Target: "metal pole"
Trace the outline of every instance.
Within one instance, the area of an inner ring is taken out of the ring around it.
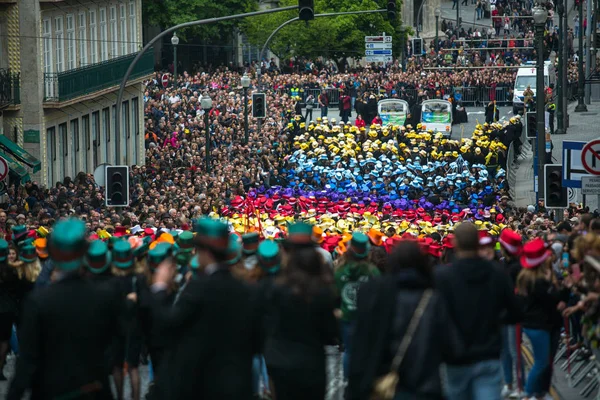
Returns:
[[[584,79],[590,76],[591,69],[592,41],[592,26],[595,25],[595,21],[592,21],[592,12],[593,2],[588,0],[586,3],[587,25],[586,30],[586,53],[585,74]],[[591,104],[591,86],[587,83],[584,88],[585,96],[585,104]]]
[[[121,104],[126,84],[135,67],[144,54],[149,49],[159,40],[163,37],[181,29],[193,26],[201,25],[236,19],[273,13],[285,11],[297,10],[299,6],[295,5],[293,6],[283,7],[227,16],[194,21],[180,24],[167,29],[160,33],[149,41],[136,56],[132,61],[122,79],[117,96],[117,100],[116,105]],[[117,105],[115,114],[115,133],[118,138],[120,134],[120,127],[118,122],[120,119],[120,108]]]
[[[570,50],[568,45],[569,41],[568,26],[568,0],[561,0],[565,2],[564,3],[564,18],[563,23],[564,31],[565,32],[561,31],[563,47],[562,48],[563,53],[562,53],[561,57],[563,60],[563,68],[560,72],[563,77],[563,82],[565,86],[563,89],[561,103],[562,101],[562,108],[564,111],[563,120],[565,134],[569,126],[569,115],[567,111],[568,103],[567,95],[569,90],[567,89],[568,83],[567,74],[569,55],[569,50]]]
[[[545,109],[544,105],[545,101],[544,62],[544,41],[543,41],[545,25],[543,24],[535,25],[536,32],[537,58],[536,85],[536,110],[537,140],[538,188],[537,193],[541,194],[538,198],[543,198],[544,179],[545,149]]]
[[[462,0],[458,0],[457,2],[456,17],[456,31],[458,32],[460,28],[460,1]]]
[[[244,110],[245,128],[244,126],[245,132],[245,144],[249,144],[249,139],[248,118],[248,100],[247,93],[248,89],[244,87]]]
[[[567,44],[560,40],[558,42],[559,47],[558,54],[558,86],[556,91],[557,119],[557,128],[554,134],[565,134],[564,123],[563,115],[565,110],[563,109],[564,105],[562,102],[562,95],[563,91],[566,86],[563,80],[562,70],[564,67],[565,61],[563,57],[563,52],[562,48]],[[564,6],[560,0],[557,9],[559,17],[559,33],[561,36],[564,28],[563,22]]]
[[[436,58],[438,57],[439,47],[439,16],[436,15],[435,18],[436,22],[435,33],[435,46]]]
[[[209,111],[211,110],[205,110],[205,124],[206,146],[206,172],[209,173],[210,171],[210,139],[209,118]]]
[[[177,45],[175,45],[173,46],[174,56],[174,77],[175,87],[177,87]]]
[[[578,5],[579,19],[579,28],[578,47],[579,45],[578,54],[579,59],[578,62],[578,103],[574,111],[577,112],[586,112],[587,108],[584,102],[584,83],[585,79],[583,63],[583,34],[584,36],[583,27],[583,0],[580,0]]]

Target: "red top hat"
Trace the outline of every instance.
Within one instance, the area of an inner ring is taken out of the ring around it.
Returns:
[[[521,258],[520,259],[522,267],[528,269],[535,268],[539,266],[551,256],[551,250],[547,249],[546,244],[541,238],[536,238],[527,243],[523,246]]]
[[[127,235],[127,231],[126,227],[122,226],[118,226],[117,228],[116,226],[113,236],[117,237],[121,237]]]
[[[507,228],[500,233],[499,241],[502,247],[510,254],[514,256],[518,255],[521,251],[522,247],[522,237],[518,233],[511,229]]]
[[[442,250],[442,246],[436,243],[433,243],[429,245],[428,251],[429,255],[430,255],[436,258],[441,258]]]
[[[243,203],[243,199],[239,196],[237,196],[232,199],[231,202],[231,206],[236,207],[242,204]]]
[[[479,231],[479,244],[480,246],[484,246],[493,245],[493,239],[490,234],[486,231]]]
[[[288,201],[290,205],[295,205],[297,201],[297,199],[293,197],[290,197]]]
[[[498,214],[496,217],[496,222],[499,223],[499,224],[504,222],[505,218],[503,214]]]
[[[453,238],[454,240],[454,235],[452,234],[448,234],[447,236],[443,238],[442,243],[442,244],[444,248],[453,249],[454,247]]]

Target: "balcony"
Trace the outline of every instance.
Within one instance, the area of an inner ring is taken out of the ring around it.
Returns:
[[[138,53],[134,53],[129,55],[71,70],[58,73],[44,73],[44,102],[62,103],[106,89],[114,87],[119,85],[129,66]],[[141,78],[154,73],[154,52],[151,48],[142,57],[138,62],[130,76],[129,81]]]
[[[10,70],[4,69],[0,69],[0,110],[7,108],[13,105],[20,104],[20,74],[10,72]]]

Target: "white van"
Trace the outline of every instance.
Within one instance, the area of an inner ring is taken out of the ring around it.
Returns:
[[[524,107],[524,99],[523,92],[530,86],[535,96],[536,90],[536,62],[529,62],[522,64],[518,71],[514,86],[513,101],[513,114],[516,115],[520,112],[522,112]],[[545,87],[549,87],[552,83],[554,88],[556,88],[556,73],[553,64],[549,61],[545,61],[544,66],[544,77]]]

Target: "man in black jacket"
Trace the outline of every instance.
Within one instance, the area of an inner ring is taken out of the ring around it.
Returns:
[[[77,220],[67,220],[57,224],[48,241],[49,254],[56,268],[54,283],[31,294],[25,305],[22,326],[19,332],[21,354],[17,362],[16,372],[6,398],[10,400],[21,399],[27,389],[32,389],[31,399],[87,398],[101,400],[113,398],[104,361],[105,351],[113,339],[120,305],[113,291],[84,279],[81,270],[87,247],[85,223]]]
[[[173,260],[166,259],[158,268],[155,274],[155,282],[152,288],[153,313],[157,327],[167,333],[172,339],[158,376],[155,389],[156,399],[206,399],[237,400],[252,399],[252,356],[260,353],[262,341],[260,317],[257,292],[233,276],[225,263],[229,239],[228,225],[220,221],[204,218],[195,223],[197,256],[203,272],[190,280],[173,307],[166,300],[168,295],[166,290],[176,274],[176,266]]]
[[[516,296],[514,295],[510,279],[499,267],[478,257],[477,253],[479,245],[478,232],[472,223],[463,222],[455,230],[455,243],[456,260],[450,265],[436,270],[436,287],[444,298],[450,314],[467,346],[465,353],[457,358],[449,360],[446,368],[447,380],[447,394],[449,400],[468,400],[472,399],[501,400],[502,378],[500,356],[502,344],[501,333],[502,323],[516,324],[522,317],[522,311]]]

